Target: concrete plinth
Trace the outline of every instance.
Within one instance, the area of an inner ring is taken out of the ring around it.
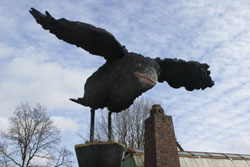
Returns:
[[[79,167],[120,167],[124,146],[122,143],[111,141],[113,142],[91,142],[91,143],[75,145],[75,149],[78,161]]]

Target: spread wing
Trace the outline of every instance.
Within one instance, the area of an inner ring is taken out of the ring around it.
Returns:
[[[64,18],[56,20],[46,11],[46,16],[33,8],[31,8],[30,12],[36,20],[44,29],[49,31],[54,34],[60,39],[71,44],[73,44],[84,49],[90,53],[96,55],[103,56],[107,60],[112,60],[116,59],[125,55],[126,51],[125,47],[122,46],[115,38],[112,34],[103,29],[94,26],[89,24],[83,23],[77,21],[75,22],[64,19]]]
[[[162,60],[158,58],[156,60],[160,66],[161,70],[161,72],[158,78],[158,82],[162,82],[166,81],[171,87],[175,88],[179,88],[183,86],[188,90],[191,91],[195,89],[201,89],[203,90],[208,87],[213,87],[214,83],[210,76],[210,71],[208,71],[209,66],[206,64],[202,64],[198,62],[194,61],[189,61],[187,62],[183,60],[179,59],[166,59]]]

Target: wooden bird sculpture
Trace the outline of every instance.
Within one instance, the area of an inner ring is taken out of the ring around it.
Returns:
[[[146,91],[154,87],[157,83],[166,81],[171,87],[176,88],[184,87],[189,91],[196,89],[201,89],[203,90],[208,87],[212,87],[214,84],[210,76],[209,66],[195,61],[186,61],[179,59],[172,59],[168,58],[162,59],[158,58],[154,59],[147,57],[145,57],[140,54],[129,52],[118,42],[112,34],[105,30],[92,25],[76,21],[70,21],[64,18],[56,20],[46,10],[45,15],[33,8],[31,8],[30,12],[39,24],[46,30],[48,30],[58,38],[66,42],[82,48],[91,54],[101,56],[106,59],[106,63],[103,65],[87,79],[84,89],[84,96],[77,99],[71,99],[72,101],[91,108],[91,136],[90,141],[93,141],[94,129],[94,111],[97,109],[107,107],[109,111],[109,140],[111,137],[111,112],[120,112],[130,106],[136,98]]]

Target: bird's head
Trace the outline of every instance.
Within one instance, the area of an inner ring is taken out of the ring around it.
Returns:
[[[134,74],[142,85],[148,87],[153,87],[157,84],[158,76],[154,70],[151,71],[149,72],[150,71],[146,72],[134,72]]]
[[[150,89],[156,85],[158,81],[158,76],[160,72],[160,68],[158,64],[154,60],[150,58],[144,57],[143,56],[138,54],[132,53],[132,55],[130,55],[133,59],[132,58],[133,68],[133,73],[141,88],[146,90]]]

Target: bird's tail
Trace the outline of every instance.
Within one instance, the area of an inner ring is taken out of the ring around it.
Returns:
[[[84,102],[83,98],[80,98],[76,99],[70,98],[70,100],[74,102],[82,105],[85,106],[87,105],[85,101]]]

